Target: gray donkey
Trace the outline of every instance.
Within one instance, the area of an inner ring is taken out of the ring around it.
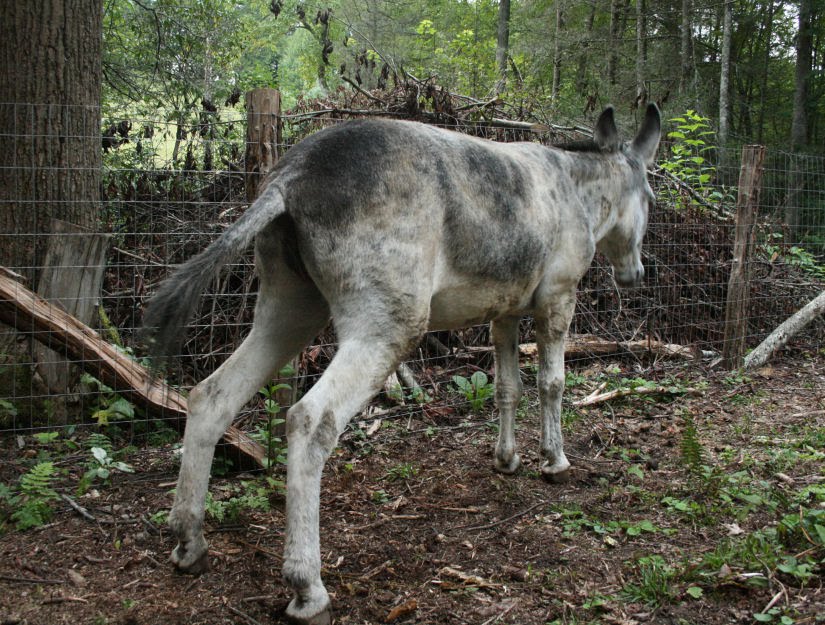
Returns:
[[[538,386],[541,400],[543,477],[555,482],[567,480],[569,465],[561,444],[560,409],[564,380],[564,341],[574,310],[577,284],[599,249],[612,264],[618,285],[633,286],[642,280],[641,245],[653,196],[645,170],[653,162],[660,136],[660,113],[649,104],[639,134],[627,144],[619,142],[612,108],[605,109],[597,123],[592,143],[554,149],[531,143],[495,143],[416,123],[381,120],[348,122],[312,135],[291,149],[269,176],[263,192],[240,219],[204,251],[177,270],[151,301],[144,319],[153,356],[161,360],[172,353],[200,295],[223,264],[237,257],[253,240],[260,285],[252,331],[232,357],[190,392],[182,464],[169,523],[179,542],[170,558],[180,570],[197,573],[207,566],[207,543],[203,534],[204,505],[214,447],[240,407],[332,319],[339,341],[337,353],[325,372],[306,395],[287,412],[288,472],[283,576],[295,592],[286,615],[298,624],[330,623],[330,598],[320,578],[319,497],[322,468],[346,425],[380,389],[383,382],[428,329],[454,329],[491,320],[496,359],[496,399],[501,427],[494,455],[495,469],[510,475],[520,467],[514,439],[514,414],[522,389],[518,367],[518,325],[521,315],[534,316],[540,363]]]

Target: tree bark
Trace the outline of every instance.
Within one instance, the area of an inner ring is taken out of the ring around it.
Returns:
[[[499,4],[497,42],[496,53],[496,62],[498,74],[498,82],[496,86],[496,93],[503,91],[506,84],[509,52],[509,34],[511,3],[510,0],[500,0]]]
[[[813,63],[813,0],[799,0],[798,34],[796,48],[795,82],[791,134],[791,147],[794,152],[804,151],[808,142],[808,103]],[[785,213],[785,221],[792,233],[797,233],[801,227],[800,202],[801,191],[804,185],[804,176],[802,172],[802,160],[798,157],[791,159],[791,172],[788,178],[788,189]]]
[[[0,264],[12,268],[41,290],[51,287],[42,281],[53,223],[59,220],[91,233],[98,230],[101,166],[100,102],[102,72],[102,0],[3,0],[0,4],[0,131],[4,138],[0,156]],[[98,277],[98,284],[90,285],[90,293],[100,289],[100,268],[78,266],[69,270],[75,280],[87,283],[87,270]],[[0,326],[0,351],[17,354],[20,347],[13,347],[16,333]],[[68,387],[52,391],[68,392]]]
[[[551,98],[554,105],[558,102],[560,83],[561,61],[560,51],[561,11],[561,0],[556,0],[555,5],[555,21],[553,51],[553,63],[552,86]]]
[[[731,273],[729,279],[726,308],[723,354],[725,364],[730,370],[741,367],[744,353],[749,301],[749,261],[754,242],[754,228],[761,190],[761,183],[765,153],[765,146],[743,146],[738,192],[735,235]]]
[[[97,224],[101,163],[100,110],[102,27],[102,0],[4,0],[0,5],[0,73],[0,130],[5,138],[0,157],[0,264],[11,267],[26,277],[30,284],[37,284],[47,247],[47,239],[53,219],[60,219],[93,231]]]
[[[681,61],[680,84],[680,94],[683,95],[687,93],[689,89],[689,84],[691,80],[692,68],[692,0],[682,0],[681,30],[680,35]]]
[[[636,74],[637,99],[636,103],[639,108],[647,99],[647,93],[645,83],[645,72],[647,51],[646,40],[646,5],[645,0],[636,0]]]
[[[724,5],[722,48],[720,61],[719,112],[718,142],[720,147],[724,148],[728,140],[730,73],[730,61],[732,25],[732,10],[731,6],[732,0],[725,0]]]
[[[620,9],[619,0],[611,0],[610,7],[609,46],[607,58],[607,75],[609,88],[612,92],[612,87],[616,85],[617,79],[616,75],[618,62],[619,36],[619,30],[620,24],[619,13]]]

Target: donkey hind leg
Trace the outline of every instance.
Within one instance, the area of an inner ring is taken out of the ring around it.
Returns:
[[[286,522],[283,575],[295,594],[286,611],[287,617],[296,623],[318,625],[329,623],[331,619],[329,596],[320,578],[321,561],[319,531],[319,499],[322,468],[350,419],[377,393],[383,382],[403,356],[415,337],[352,337],[342,336],[338,352],[318,382],[301,400],[290,409],[287,416],[288,457]]]
[[[499,413],[500,429],[495,451],[494,468],[503,474],[512,474],[519,468],[521,461],[516,449],[514,434],[514,423],[516,408],[522,394],[522,384],[518,364],[518,335],[519,317],[507,317],[492,322],[492,337],[495,348],[496,364],[496,402]]]
[[[279,295],[277,303],[271,291],[262,281],[253,329],[233,355],[212,374],[191,391],[188,401],[188,415],[183,442],[183,453],[174,504],[169,516],[169,525],[179,542],[170,557],[177,569],[197,575],[208,568],[207,543],[203,535],[204,508],[211,464],[216,443],[246,401],[267,382],[273,372],[293,356],[322,329],[328,318],[328,309],[321,295],[310,285],[304,285],[303,289],[284,289],[293,292]]]
[[[563,437],[561,429],[561,409],[562,395],[565,385],[564,358],[564,342],[575,307],[575,292],[558,294],[552,301],[551,309],[546,316],[535,316],[539,361],[538,387],[541,407],[542,421],[541,454],[545,461],[541,469],[543,478],[551,482],[559,483],[568,481],[570,464],[563,451]]]

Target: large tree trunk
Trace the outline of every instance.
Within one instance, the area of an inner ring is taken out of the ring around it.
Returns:
[[[88,229],[96,227],[101,165],[100,110],[102,23],[102,0],[3,0],[0,4],[0,73],[0,131],[5,136],[0,161],[0,264],[11,267],[36,285],[47,247],[47,236],[53,219],[60,219]]]
[[[87,284],[89,271],[98,276],[97,291],[101,269],[83,266],[83,260],[52,254],[63,269],[59,272],[46,272],[47,251],[53,238],[53,223],[68,222],[79,237],[97,231],[101,175],[100,92],[101,86],[102,0],[3,0],[0,5],[0,132],[4,137],[0,157],[0,262],[25,277],[31,287],[42,293],[54,292],[53,285],[44,283],[57,278],[80,285]],[[13,334],[4,326],[0,331],[0,351],[10,351]],[[93,285],[88,296],[79,295],[64,303],[69,313],[81,297],[98,297]],[[54,361],[55,355],[40,354],[41,359]]]

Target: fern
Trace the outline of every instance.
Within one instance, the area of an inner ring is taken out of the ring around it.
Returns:
[[[50,503],[60,497],[52,487],[58,471],[52,462],[40,462],[20,478],[20,494],[8,498],[13,510],[11,517],[19,531],[44,525],[52,518],[54,512]]]
[[[699,441],[697,429],[692,415],[686,412],[683,416],[684,423],[682,433],[682,438],[680,444],[680,448],[682,460],[689,470],[696,473],[703,466],[704,450],[700,441]]]
[[[93,431],[88,437],[85,442],[86,446],[90,449],[95,448],[101,448],[105,450],[108,455],[112,455],[114,452],[112,441],[107,435]]]

